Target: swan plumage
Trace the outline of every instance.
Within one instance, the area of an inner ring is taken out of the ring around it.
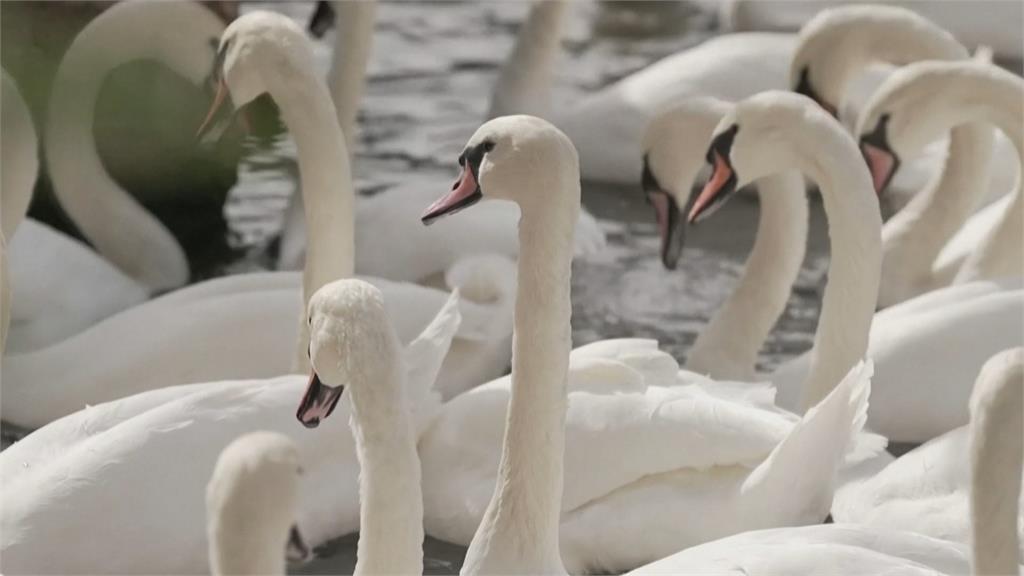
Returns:
[[[295,420],[295,409],[309,381],[305,375],[289,375],[266,380],[213,382],[157,389],[88,408],[51,423],[0,452],[0,478],[8,496],[0,513],[0,527],[5,535],[0,556],[0,566],[5,572],[180,573],[205,573],[208,564],[202,493],[220,449],[241,434],[258,430],[275,431],[289,436],[298,446],[305,471],[300,480],[298,524],[309,545],[316,546],[331,538],[359,529],[358,474],[355,440],[348,428],[350,403],[342,398],[333,417],[312,433]],[[415,430],[422,431],[440,408],[440,396],[432,388],[459,322],[458,299],[453,294],[419,338],[406,347],[400,358]],[[334,311],[329,305],[310,309],[315,323]],[[314,333],[312,356],[333,342]],[[70,536],[84,530],[103,533],[105,538],[84,540]],[[175,487],[154,498],[151,491],[157,485]],[[55,540],[68,543],[56,550],[48,544]]]

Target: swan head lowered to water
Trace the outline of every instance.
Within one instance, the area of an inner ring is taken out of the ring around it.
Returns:
[[[360,280],[344,279],[326,285],[314,294],[309,303],[310,358],[312,369],[309,385],[298,410],[297,417],[306,427],[315,427],[334,410],[347,384],[358,382],[401,381],[400,345],[385,310],[382,296],[376,288]]]
[[[713,98],[693,98],[659,115],[648,125],[643,144],[644,151],[642,181],[643,193],[654,207],[661,240],[661,256],[664,267],[674,269],[681,254],[685,235],[680,206],[688,207],[691,196],[691,189],[698,175],[704,167],[704,154],[707,142],[704,136],[712,133],[720,120],[731,107],[729,103]]]
[[[260,11],[251,13],[229,25],[221,37],[210,79],[216,87],[216,94],[210,111],[199,130],[200,135],[210,131],[219,132],[228,123],[223,121],[228,116],[221,116],[221,121],[213,122],[228,98],[236,111],[270,90],[268,84],[283,78],[286,82],[292,71],[306,69],[309,62],[315,61],[310,45],[301,28],[287,17],[275,13]]]
[[[215,574],[284,574],[285,560],[303,561],[310,553],[295,525],[299,479],[302,472],[298,449],[288,436],[273,432],[255,432],[240,437],[225,448],[218,459],[206,491],[208,540],[210,551],[211,572]]]
[[[877,192],[884,190],[898,169],[902,160],[919,155],[927,145],[940,138],[951,126],[977,119],[993,119],[998,113],[988,94],[980,97],[977,92],[979,85],[1002,83],[1008,85],[1020,84],[1020,79],[1011,73],[984,62],[972,61],[932,61],[919,63],[897,70],[883,86],[873,95],[859,121],[856,132],[859,136],[861,150],[869,166]],[[962,82],[951,82],[947,79],[953,74],[979,79],[993,79],[992,83]],[[1007,125],[1017,124],[1012,119]]]

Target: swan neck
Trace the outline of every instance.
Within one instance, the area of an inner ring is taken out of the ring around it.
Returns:
[[[300,182],[307,233],[306,259],[303,274],[303,298],[299,316],[300,336],[297,346],[295,368],[302,373],[309,370],[307,351],[309,340],[308,326],[305,320],[305,311],[311,296],[321,287],[335,280],[354,276],[354,194],[348,153],[326,86],[311,70],[295,70],[298,77],[285,79],[267,73],[268,91],[279,107],[283,119],[296,143]]]
[[[357,560],[354,574],[421,574],[423,569],[422,549],[424,537],[423,524],[423,507],[420,478],[421,472],[411,414],[400,376],[400,367],[392,360],[384,364],[383,372],[363,386],[353,385],[348,388],[352,407],[351,425],[356,443],[360,466],[360,531]]]
[[[737,286],[698,336],[687,357],[686,369],[720,379],[750,380],[754,378],[758,353],[773,326],[784,309],[804,258],[808,221],[808,206],[802,177],[797,173],[790,172],[768,176],[759,180],[760,214],[754,245]]]
[[[805,141],[802,171],[818,184],[827,220],[831,247],[831,255],[821,312],[814,340],[814,352],[809,373],[802,389],[802,406],[805,411],[825,398],[855,364],[866,355],[869,334],[878,296],[881,264],[881,220],[878,202],[869,175],[853,140],[832,122],[813,130],[812,139]]]
[[[336,110],[337,120],[345,137],[348,151],[354,151],[357,133],[356,128],[356,120],[366,81],[366,71],[372,48],[377,5],[376,0],[357,0],[334,3],[337,13],[337,26],[333,59],[328,77],[329,86]]]
[[[960,283],[1021,274],[1024,266],[1021,261],[1020,247],[1024,242],[1024,191],[1022,178],[1018,178],[1015,189],[1011,191],[1013,198],[1000,219],[965,262],[955,278],[955,283]],[[988,76],[977,90],[968,92],[969,98],[972,93],[976,102],[978,91],[985,95],[986,101],[980,105],[957,107],[966,117],[966,121],[983,121],[993,124],[1005,134],[1017,150],[1018,166],[1024,170],[1024,108],[1020,102],[1024,93],[1024,82],[1008,73],[997,77]],[[982,178],[982,184],[988,181]]]
[[[286,574],[286,545],[283,537],[279,545],[272,545],[275,535],[267,533],[265,527],[259,526],[249,530],[239,530],[227,520],[222,527],[220,519],[214,518],[208,527],[208,534],[210,561],[210,571],[214,576],[225,575],[262,574],[269,575]]]
[[[463,574],[507,572],[511,569],[523,573],[565,573],[559,550],[558,534],[560,522],[569,354],[571,349],[571,314],[570,287],[573,232],[579,209],[580,187],[577,173],[557,184],[563,188],[544,195],[547,203],[542,205],[523,205],[519,231],[520,251],[514,321],[511,391],[501,458],[495,491],[467,554]]]
[[[189,280],[188,263],[182,248],[166,227],[112,179],[103,166],[93,135],[94,112],[102,83],[112,70],[127,62],[150,57],[159,59],[163,51],[171,48],[163,44],[171,39],[165,34],[119,34],[107,28],[128,25],[123,20],[124,9],[98,17],[76,38],[63,58],[53,81],[44,144],[46,161],[55,194],[62,207],[97,251],[128,275],[153,291],[179,287]],[[142,21],[137,28],[146,28]]]
[[[488,118],[514,114],[527,114],[543,117],[549,116],[551,105],[553,73],[560,47],[562,22],[570,3],[565,0],[538,0],[532,6],[527,19],[520,30],[511,55],[500,71],[488,114]]]
[[[1024,451],[1024,424],[1021,417],[1024,412],[1024,383],[1019,365],[997,376],[1006,380],[998,384],[994,394],[988,398],[983,409],[973,414],[971,424],[972,466],[971,513],[973,560],[973,573],[979,576],[1017,574],[1019,563],[1018,519],[1022,479],[1022,455]],[[983,368],[982,377],[988,371]]]

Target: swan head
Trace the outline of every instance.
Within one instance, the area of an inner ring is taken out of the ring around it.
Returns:
[[[863,111],[856,130],[861,152],[870,170],[876,191],[880,193],[885,190],[904,159],[919,155],[928,144],[941,138],[947,130],[972,118],[985,118],[986,99],[977,95],[977,83],[967,81],[972,77],[985,78],[1004,73],[1000,69],[984,62],[972,61],[927,61],[908,65],[896,71],[874,94]]]
[[[823,126],[832,131],[843,132],[834,119],[807,97],[790,92],[766,91],[740,102],[722,118],[714,130],[705,158],[712,171],[710,178],[692,204],[687,216],[688,222],[695,223],[701,221],[723,205],[740,188],[759,178],[791,169],[801,169],[807,166],[809,159],[804,152],[809,143],[813,146],[818,132],[812,128]]]
[[[485,198],[514,201],[524,210],[541,206],[551,200],[550,191],[563,184],[560,179],[574,178],[578,184],[579,166],[577,153],[569,138],[552,124],[539,118],[525,115],[498,117],[481,125],[468,142],[458,160],[463,171],[449,193],[429,206],[421,220],[428,226],[442,217],[455,213]]]
[[[307,559],[309,552],[295,524],[300,476],[302,471],[298,449],[291,439],[279,433],[262,431],[244,435],[231,443],[221,452],[206,490],[207,519],[211,566],[214,573],[250,573],[256,568],[269,569],[269,562],[283,565],[283,560],[301,561]]]
[[[384,381],[395,377],[396,363],[400,355],[400,345],[385,309],[383,297],[378,289],[369,283],[355,279],[342,279],[323,286],[311,297],[308,308],[310,343],[309,351],[312,370],[308,387],[297,411],[297,419],[307,427],[315,427],[332,413],[347,385],[354,389],[367,383]]]
[[[236,111],[270,90],[268,83],[277,78],[287,78],[293,76],[295,70],[310,69],[314,60],[311,46],[302,29],[290,19],[280,14],[264,11],[255,11],[239,17],[227,27],[219,42],[210,78],[210,83],[216,86],[216,93],[210,110],[199,131],[201,136],[217,127],[219,132],[228,123],[222,120],[215,121],[228,98]]]
[[[703,169],[707,143],[716,126],[732,105],[713,98],[695,98],[659,113],[649,122],[643,140],[643,167],[641,185],[647,201],[653,206],[661,240],[661,258],[665,268],[674,269],[681,254],[685,238],[684,216],[681,207],[689,207],[692,189],[699,172]]]

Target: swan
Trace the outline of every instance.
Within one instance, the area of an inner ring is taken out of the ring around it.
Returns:
[[[1011,164],[1012,145],[1002,139],[998,142],[997,173],[989,183],[988,175],[993,153],[991,128],[985,122],[954,127],[950,132],[948,156],[936,159],[940,175],[930,180],[908,204],[883,226],[883,281],[878,305],[883,308],[950,283],[956,267],[946,266],[946,271],[933,270],[935,261],[943,247],[961,227],[975,228],[991,224],[984,215],[969,217],[986,194],[998,199],[1013,183],[1016,166]],[[834,111],[842,104],[844,91],[861,70],[876,61],[899,65],[921,60],[963,60],[969,58],[966,49],[949,33],[916,13],[900,7],[868,5],[842,7],[822,11],[803,27],[791,69],[791,82],[795,89],[813,98],[827,109]],[[957,259],[961,262],[968,252],[962,249]],[[932,161],[929,147],[924,158]]]
[[[1020,343],[1024,337],[1019,319],[1024,314],[1023,289],[1020,277],[962,284],[919,296],[876,314],[871,326],[868,351],[876,366],[868,427],[892,439],[905,442],[921,442],[965,423],[969,384],[980,365],[996,351]],[[740,283],[698,338],[687,360],[687,367],[717,378],[749,373],[752,380],[759,347],[785,304],[805,245],[806,208],[797,184],[790,184],[792,193],[771,195],[772,181],[761,182],[764,198],[757,240]],[[661,227],[663,260],[673,265],[680,252],[685,215],[678,208],[692,206],[690,185],[698,171],[697,164],[705,154],[694,144],[707,141],[708,126],[723,114],[728,105],[697,99],[669,109],[655,117],[648,130],[645,147],[647,171],[642,183],[653,201]],[[788,410],[798,410],[800,389],[813,355],[809,353],[780,365],[772,374],[763,376],[779,386],[778,404]],[[940,392],[928,397],[929,410],[919,410],[921,382]],[[835,498],[842,501],[845,483]],[[877,459],[872,465],[885,464]]]
[[[224,24],[211,11],[194,2],[179,3],[126,3],[105,11],[79,33],[63,58],[54,78],[43,141],[47,166],[56,197],[83,234],[101,255],[150,292],[159,292],[180,287],[189,280],[189,267],[184,251],[170,232],[132,196],[115,182],[102,166],[92,130],[94,110],[103,81],[114,68],[133,60],[149,58],[158,60],[199,87],[205,80],[214,61],[210,44],[224,31]]]
[[[354,436],[347,430],[354,405],[344,398],[337,404],[334,416],[314,431],[307,430],[295,419],[296,407],[311,379],[297,374],[268,379],[213,382],[156,389],[82,410],[47,425],[0,452],[0,479],[5,493],[0,513],[0,569],[5,573],[205,573],[209,564],[202,501],[203,491],[221,449],[240,435],[260,429],[285,434],[297,444],[305,471],[300,479],[296,523],[310,547],[359,529],[359,464]],[[440,407],[440,397],[432,388],[459,322],[458,294],[454,293],[424,332],[400,353],[390,370],[402,372],[417,434],[421,433]],[[310,354],[320,365],[337,356],[346,335],[347,300],[329,283],[310,304],[309,315],[313,327]],[[368,342],[355,338],[348,342],[354,350],[371,354],[351,357],[352,366],[384,368],[370,359],[388,360]],[[153,497],[153,486],[174,487]],[[83,530],[99,537],[82,539]],[[232,26],[254,16],[246,14]]]
[[[644,126],[658,110],[689,96],[708,96],[734,101],[764,90],[785,88],[789,64],[795,44],[795,34],[733,34],[714,37],[697,46],[667,57],[573,103],[570,110],[551,110],[551,87],[566,12],[571,2],[560,1],[536,2],[521,29],[511,55],[500,72],[496,91],[491,103],[489,117],[512,114],[530,114],[548,118],[568,136],[578,150],[583,179],[630,184],[642,168],[640,162]]]
[[[815,574],[958,574],[997,575],[1020,574],[1019,537],[1017,532],[1024,433],[1020,407],[1023,401],[1024,363],[1020,348],[999,354],[987,363],[979,375],[971,401],[971,424],[962,434],[969,437],[949,457],[963,460],[965,450],[970,454],[971,484],[969,513],[966,507],[967,494],[958,494],[960,523],[971,522],[970,551],[967,546],[897,529],[890,524],[871,526],[846,523],[748,532],[688,549],[643,567],[630,574],[739,574],[756,576],[770,574],[810,575]],[[949,509],[950,500],[939,500],[936,509],[916,511],[930,513],[924,522]],[[929,470],[920,478],[930,485],[934,480],[932,473],[941,474],[940,470]],[[926,485],[910,487],[915,490],[928,489]]]
[[[206,490],[207,533],[209,545],[210,574],[244,574],[285,575],[286,560],[300,562],[308,556],[309,551],[294,523],[298,506],[300,481],[303,473],[298,446],[287,436],[276,432],[258,431],[243,435],[224,448],[216,462]]]
[[[969,506],[970,478],[969,468],[963,460],[963,455],[970,452],[971,426],[965,425],[944,434],[909,452],[857,487],[856,492],[833,507],[832,516],[838,522],[847,522],[914,532],[966,545],[970,544]],[[1001,352],[984,363],[974,390],[980,390],[980,383],[999,369],[1004,369],[1013,362],[1020,363],[1022,353],[1020,348],[1015,351]],[[1007,469],[1015,463],[1014,457],[985,464],[977,463],[986,474],[1004,481],[1012,478],[1013,471]],[[1019,530],[1024,539],[1024,522]]]
[[[304,425],[315,427],[330,414],[343,392],[347,390],[351,408],[351,425],[359,462],[359,536],[355,574],[421,574],[423,570],[423,503],[420,484],[420,464],[416,447],[418,432],[414,429],[402,373],[398,370],[400,349],[379,291],[371,285],[357,280],[339,280],[322,288],[314,295],[310,305],[312,310],[330,310],[330,314],[317,316],[312,325],[315,340],[331,342],[332,346],[319,345],[312,357],[313,368],[310,384],[296,416]]]
[[[421,282],[432,277],[465,256],[483,253],[496,253],[512,258],[517,257],[519,248],[514,226],[520,216],[513,205],[506,203],[492,203],[474,220],[459,219],[441,222],[430,233],[417,226],[392,226],[393,222],[410,222],[418,219],[420,206],[430,197],[424,192],[434,186],[421,180],[396,186],[367,198],[359,198],[355,206],[356,268],[360,273],[397,280]],[[325,26],[326,14],[333,10],[339,23],[328,81],[338,120],[346,131],[350,146],[356,133],[356,114],[362,95],[373,36],[376,0],[318,2],[313,24],[318,32]],[[295,194],[285,217],[278,268],[283,269],[299,269],[305,256],[306,233],[301,215],[302,197]],[[581,211],[575,238],[575,256],[588,257],[605,249],[605,235],[595,218],[585,211]],[[539,2],[536,11],[551,11],[564,2]],[[504,97],[505,90],[499,85],[492,97],[496,100]],[[389,232],[385,237],[380,234],[381,226],[388,226]],[[465,238],[474,238],[474,243],[465,242]]]
[[[423,468],[424,522],[430,535],[458,543],[471,542],[463,573],[618,571],[651,561],[684,546],[753,527],[819,522],[828,512],[838,465],[863,424],[872,368],[850,360],[850,374],[840,373],[826,399],[802,420],[776,409],[770,387],[712,380],[684,371],[651,340],[633,339],[601,341],[570,351],[569,290],[572,227],[580,199],[578,160],[570,140],[553,125],[532,116],[510,116],[488,121],[472,136],[460,160],[464,173],[450,194],[431,205],[423,219],[428,223],[486,198],[517,201],[523,213],[514,334],[530,334],[530,338],[514,337],[513,374],[468,391],[446,403],[418,445]],[[697,501],[707,507],[701,523],[680,524],[672,502]],[[870,270],[852,282],[870,292]],[[802,495],[778,507],[779,493]]]
[[[1024,81],[1019,76],[987,63],[967,61],[951,62],[922,62],[901,69],[874,95],[857,127],[861,145],[876,182],[884,183],[897,168],[900,158],[910,157],[945,130],[969,122],[983,122],[997,126],[1016,147],[1018,168],[1024,163],[1024,112],[1019,104],[1024,94]],[[1024,274],[1023,260],[1024,228],[1020,215],[1024,208],[1019,178],[1002,218],[990,230],[956,273],[954,283]]]
[[[144,301],[148,296],[144,289],[81,243],[41,223],[24,217],[31,199],[38,170],[38,142],[30,113],[12,78],[2,72],[3,107],[2,136],[3,171],[2,192],[3,212],[2,233],[7,243],[9,266],[4,279],[12,293],[17,294],[11,316],[10,351],[15,352],[40,348],[71,335],[124,308]]]
[[[686,369],[718,379],[754,380],[759,351],[771,329],[783,311],[804,259],[809,213],[803,179],[794,173],[767,176],[759,182],[761,201],[757,236],[741,277],[735,288],[701,332],[687,354]],[[683,208],[690,204],[691,188],[704,165],[705,146],[721,118],[732,108],[732,104],[710,98],[691,98],[658,114],[649,123],[644,139],[644,165],[642,181],[644,192],[655,210],[661,237],[661,259],[666,268],[674,269],[681,254],[685,232]]]
[[[33,428],[88,405],[111,400],[145,390],[178,384],[232,378],[259,378],[289,373],[294,366],[305,369],[308,337],[300,327],[301,307],[315,289],[329,281],[352,275],[351,181],[343,142],[325,86],[312,68],[309,44],[301,30],[284,17],[262,13],[243,19],[223,41],[217,77],[224,99],[230,86],[231,98],[238,107],[268,90],[274,97],[298,144],[301,182],[311,227],[313,251],[303,274],[287,273],[236,276],[208,281],[158,298],[117,315],[57,345],[30,353],[7,356],[2,367],[3,402],[0,411],[5,422]],[[484,255],[465,260],[449,271],[448,279],[480,302],[462,302],[465,321],[443,374],[443,387],[449,395],[504,372],[508,364],[513,276],[512,264],[501,257]],[[372,279],[385,293],[399,336],[408,343],[447,300],[446,292],[421,286]],[[250,58],[250,54],[268,54],[268,59]]]

